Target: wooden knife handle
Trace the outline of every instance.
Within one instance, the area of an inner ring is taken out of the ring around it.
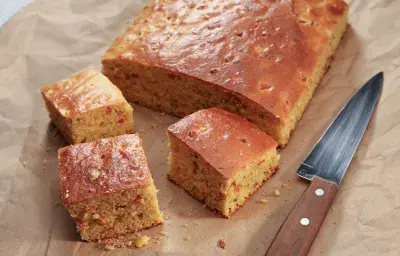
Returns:
[[[321,178],[315,177],[312,181],[309,187],[295,206],[288,215],[273,241],[266,254],[266,256],[306,256],[324,220],[332,202],[338,190],[338,186],[335,184]]]

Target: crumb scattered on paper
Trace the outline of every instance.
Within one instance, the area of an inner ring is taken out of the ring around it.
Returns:
[[[150,240],[150,239],[151,238],[146,235],[138,237],[135,241],[135,246],[138,248],[140,248],[144,246],[147,246]]]
[[[220,239],[218,242],[219,246],[223,249],[227,248],[226,247],[226,243],[224,239]]]
[[[113,244],[107,244],[106,246],[105,244],[105,249],[108,250],[114,250],[115,248]]]
[[[189,225],[187,224],[182,225],[186,228],[188,228]]]
[[[189,235],[187,238],[186,236],[184,240],[188,241],[192,239],[191,238]]]
[[[263,198],[259,201],[263,204],[267,204],[268,202],[269,201],[265,198]]]
[[[274,195],[277,197],[279,197],[281,194],[279,190],[277,189],[274,190]]]

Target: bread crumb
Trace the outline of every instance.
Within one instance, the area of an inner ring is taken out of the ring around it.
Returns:
[[[187,224],[182,225],[186,228],[188,228],[189,225]]]
[[[105,249],[108,250],[114,250],[115,248],[113,244],[109,245],[111,244],[107,244],[106,246],[105,244]]]
[[[146,235],[138,237],[135,241],[135,246],[138,248],[140,248],[144,246],[147,246],[149,242],[150,239],[151,238]]]
[[[93,169],[89,171],[89,172],[91,176],[91,180],[93,181],[97,179],[100,175],[100,171],[96,169]]]
[[[172,197],[171,200],[167,203],[170,204],[172,203],[174,199]]]
[[[223,249],[227,248],[226,247],[226,243],[224,239],[220,239],[218,242],[219,246]]]
[[[126,241],[126,246],[130,247],[130,245],[131,247],[133,242],[132,241],[128,241],[127,243]]]
[[[43,161],[43,165],[47,165],[48,163],[48,159],[44,159]]]
[[[187,241],[191,240],[191,237],[189,236],[187,237],[185,237],[186,242]]]
[[[263,198],[259,201],[263,204],[267,204],[268,202],[269,201],[265,198]]]
[[[279,190],[275,189],[274,191],[274,195],[277,197],[279,197],[281,194]]]
[[[24,167],[25,167],[29,164],[25,161],[22,162],[24,163],[22,163]]]
[[[167,220],[169,220],[169,217],[167,216],[163,217]]]
[[[167,232],[161,231],[160,230],[159,234],[164,236],[168,236]]]

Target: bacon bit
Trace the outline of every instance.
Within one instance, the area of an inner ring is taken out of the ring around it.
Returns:
[[[264,162],[266,161],[264,160],[260,161],[257,165],[259,166]]]
[[[112,113],[112,109],[109,105],[108,107],[107,105],[105,113],[107,114],[111,114]]]
[[[238,186],[234,188],[234,192],[237,193],[241,192],[240,191],[240,187]]]
[[[135,198],[134,203],[139,203],[141,200],[142,199],[140,195],[139,195]]]
[[[122,124],[125,122],[124,118],[122,118],[118,120],[117,123]]]
[[[227,248],[226,247],[226,241],[224,239],[220,239],[218,242],[219,246],[223,249]]]

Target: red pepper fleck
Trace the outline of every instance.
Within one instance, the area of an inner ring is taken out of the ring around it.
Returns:
[[[76,219],[77,225],[80,229],[84,229],[88,228],[88,224],[83,222],[84,221],[80,219]]]
[[[92,206],[88,206],[87,209],[88,210],[95,210],[96,208],[96,206],[90,205]]]
[[[240,186],[239,188],[238,186],[234,188],[234,192],[237,193],[241,192],[240,191]]]
[[[107,105],[105,113],[107,114],[111,114],[112,113],[112,109],[109,105],[108,107]]]
[[[125,120],[123,119],[125,118],[122,118],[117,121],[119,124],[123,124]]]
[[[134,203],[139,203],[141,199],[141,197],[139,194],[134,201]]]
[[[127,153],[122,149],[119,150],[120,154],[124,157],[127,157]]]
[[[104,217],[102,217],[98,219],[102,224],[105,224],[107,221],[108,220]]]

